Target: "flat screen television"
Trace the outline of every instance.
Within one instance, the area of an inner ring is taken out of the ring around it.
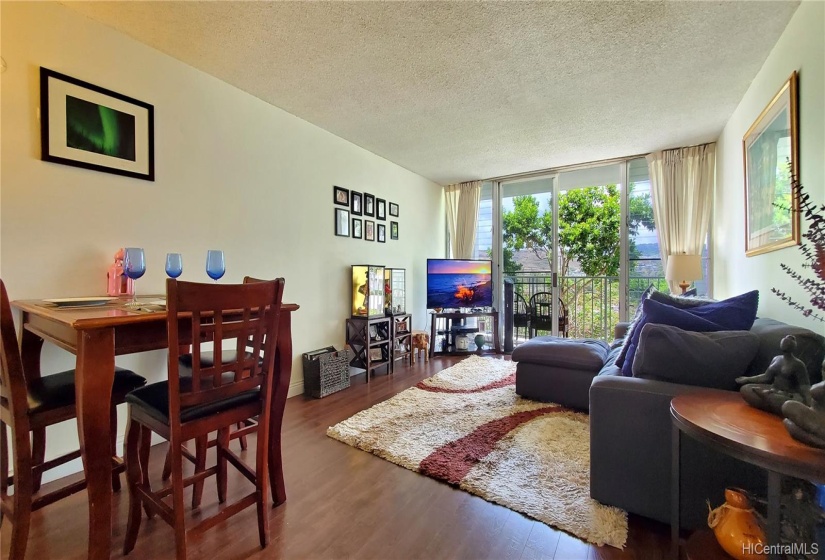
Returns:
[[[492,260],[427,259],[427,308],[446,308],[450,309],[480,307],[493,307],[492,266]]]

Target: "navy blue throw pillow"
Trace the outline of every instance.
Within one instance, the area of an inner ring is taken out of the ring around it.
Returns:
[[[648,323],[671,325],[687,331],[698,332],[712,332],[726,330],[749,330],[755,321],[758,304],[758,291],[754,291],[722,301],[688,309],[680,309],[648,299],[643,302],[643,311],[629,344],[622,368],[622,375],[632,377],[632,366],[642,329]]]

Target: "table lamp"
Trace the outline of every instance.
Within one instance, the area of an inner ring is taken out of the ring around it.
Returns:
[[[678,281],[682,291],[682,295],[686,293],[691,281],[701,279],[703,275],[701,259],[701,255],[675,254],[669,255],[665,274],[667,281]]]

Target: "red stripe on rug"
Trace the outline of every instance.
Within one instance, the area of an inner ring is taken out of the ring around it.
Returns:
[[[564,412],[568,410],[560,405],[555,405],[534,410],[517,413],[506,417],[493,420],[476,428],[469,434],[442,446],[425,458],[419,465],[419,472],[428,476],[442,480],[457,486],[470,469],[490,453],[498,442],[515,428],[540,416],[556,412]]]
[[[423,381],[418,383],[415,387],[426,391],[440,393],[473,393],[491,390],[511,385],[515,383],[516,376],[515,372],[506,377],[483,386],[471,389],[453,389],[437,387],[426,385]]]

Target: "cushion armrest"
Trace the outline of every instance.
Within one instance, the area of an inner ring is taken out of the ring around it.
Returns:
[[[590,391],[590,424],[591,496],[596,500],[667,523],[670,517],[672,426],[669,401],[679,394],[710,391],[703,388],[666,382],[619,376],[601,376],[594,379]],[[753,476],[764,477],[759,471],[731,458],[712,451],[689,437],[683,436],[681,457],[682,471],[682,525],[688,528],[704,526],[707,517],[706,498],[715,504],[722,502],[724,486],[753,487]]]

